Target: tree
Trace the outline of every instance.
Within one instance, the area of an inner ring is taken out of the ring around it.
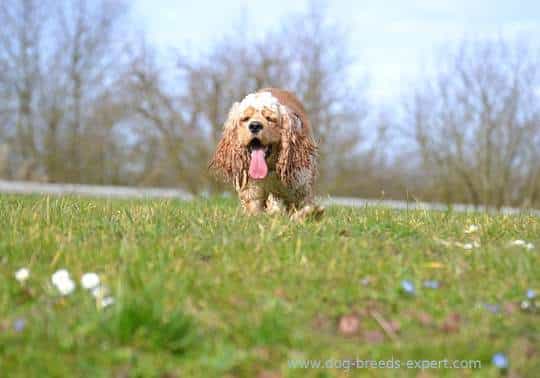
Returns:
[[[0,30],[0,95],[3,99],[0,111],[0,135],[9,146],[11,171],[21,178],[34,178],[38,175],[52,181],[101,182],[109,180],[97,174],[95,166],[103,163],[104,150],[112,147],[110,143],[116,139],[111,135],[112,125],[120,121],[121,112],[112,112],[116,117],[95,117],[115,108],[114,101],[105,104],[103,98],[114,99],[115,83],[119,77],[123,41],[116,37],[127,7],[120,1],[105,1],[67,0],[60,2],[25,0],[19,1],[7,0],[0,3],[0,17],[3,21],[3,26]],[[100,144],[91,146],[87,145],[96,135],[100,135]],[[98,119],[107,123],[94,123]]]
[[[499,41],[465,42],[439,65],[440,69],[432,81],[427,82],[417,90],[407,107],[407,122],[413,125],[415,140],[422,159],[423,169],[432,176],[434,185],[439,187],[448,202],[457,201],[470,202],[477,206],[484,204],[500,207],[506,204],[521,205],[533,199],[532,193],[538,193],[538,164],[533,161],[539,157],[540,113],[538,88],[540,76],[537,52],[523,43],[512,43]]]
[[[102,143],[93,148],[83,148],[83,141],[97,134],[102,134],[102,141],[109,138],[103,138],[104,129],[96,133],[95,126],[102,126],[109,130],[111,125],[92,125],[87,121],[95,119],[94,115],[101,110],[98,106],[103,105],[110,110],[110,104],[104,103],[103,98],[112,98],[111,94],[118,79],[122,50],[122,42],[117,39],[121,19],[126,11],[125,4],[120,1],[106,1],[69,0],[62,3],[56,10],[56,21],[54,30],[58,36],[55,41],[59,50],[54,59],[54,64],[60,72],[62,86],[58,91],[66,94],[63,106],[66,150],[63,152],[69,156],[67,171],[63,173],[69,181],[83,182],[87,180],[85,172],[103,156]]]
[[[280,39],[287,42],[284,46],[288,53],[288,60],[292,62],[292,88],[302,100],[310,117],[316,137],[319,141],[321,161],[320,171],[323,191],[339,193],[347,186],[352,189],[363,186],[357,178],[360,173],[367,170],[368,156],[372,151],[365,151],[362,140],[368,126],[366,120],[369,113],[364,91],[365,83],[351,81],[351,68],[355,61],[348,53],[349,49],[348,34],[345,30],[328,19],[325,2],[311,1],[306,14],[295,15],[284,23],[284,29]]]
[[[9,144],[15,156],[15,164],[19,163],[34,164],[39,160],[38,133],[36,122],[40,80],[42,75],[41,66],[43,42],[43,32],[46,25],[44,14],[46,3],[33,0],[22,0],[20,1],[4,1],[0,3],[0,19],[2,19],[2,28],[0,28],[0,91],[3,99],[0,112],[1,130],[1,135]]]

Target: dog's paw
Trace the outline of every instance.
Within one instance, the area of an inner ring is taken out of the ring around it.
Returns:
[[[309,204],[300,209],[292,214],[291,217],[292,220],[301,222],[307,220],[320,220],[324,213],[325,209],[321,206],[313,204]]]
[[[266,204],[266,212],[271,215],[277,214],[281,214],[286,213],[286,208],[282,200],[276,197],[272,194],[271,193],[268,197]]]

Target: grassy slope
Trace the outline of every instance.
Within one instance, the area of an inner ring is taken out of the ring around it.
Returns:
[[[511,370],[523,376],[540,376],[539,316],[515,308],[528,288],[540,289],[540,220],[532,217],[518,217],[395,211],[381,208],[357,209],[331,207],[321,222],[297,225],[282,217],[242,217],[234,201],[217,200],[186,203],[171,201],[113,201],[84,199],[1,196],[0,201],[0,335],[0,369],[12,376],[161,376],[209,376],[254,377],[263,371],[279,373],[284,377],[321,377],[350,376],[343,370],[288,369],[287,358],[342,359],[480,359],[484,368],[474,371],[430,370],[430,376],[498,376],[490,358],[500,350],[509,355]],[[71,297],[59,298],[49,283],[52,272],[65,266],[77,281],[83,272],[96,271],[110,288],[118,303],[100,311],[90,295],[79,288]],[[346,337],[336,330],[340,316],[353,313],[361,319],[359,333]],[[352,375],[416,376],[418,370],[372,370],[353,370]],[[479,240],[481,247],[471,251],[440,245],[433,237],[453,241]],[[371,316],[375,310],[387,325],[400,323],[393,340]],[[24,288],[13,278],[13,272],[24,265],[32,272]],[[407,296],[398,290],[402,279],[409,279],[416,284],[417,296]],[[508,240],[524,239],[537,245],[534,250],[508,246]],[[438,290],[422,288],[424,279],[438,279],[442,285]],[[27,327],[20,333],[12,330],[12,321],[24,317]],[[464,235],[464,227],[474,223],[482,227],[476,236]],[[492,315],[481,303],[501,304],[502,312]],[[367,286],[360,283],[365,276],[371,279]]]

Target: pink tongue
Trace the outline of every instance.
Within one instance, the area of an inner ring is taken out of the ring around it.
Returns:
[[[268,168],[265,161],[265,151],[262,149],[256,149],[251,152],[251,160],[249,170],[249,175],[254,179],[261,179],[265,178],[268,172]]]

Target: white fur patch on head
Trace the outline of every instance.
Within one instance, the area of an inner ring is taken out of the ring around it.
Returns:
[[[277,98],[276,98],[269,92],[259,92],[255,93],[252,93],[246,96],[241,102],[239,106],[239,111],[243,112],[245,110],[249,107],[252,107],[256,109],[262,109],[265,107],[271,108],[275,108],[279,106],[279,102]]]
[[[225,128],[223,129],[232,129],[234,126],[234,121],[233,121],[236,117],[238,112],[239,104],[238,102],[235,102],[229,111],[228,117],[223,127]]]

